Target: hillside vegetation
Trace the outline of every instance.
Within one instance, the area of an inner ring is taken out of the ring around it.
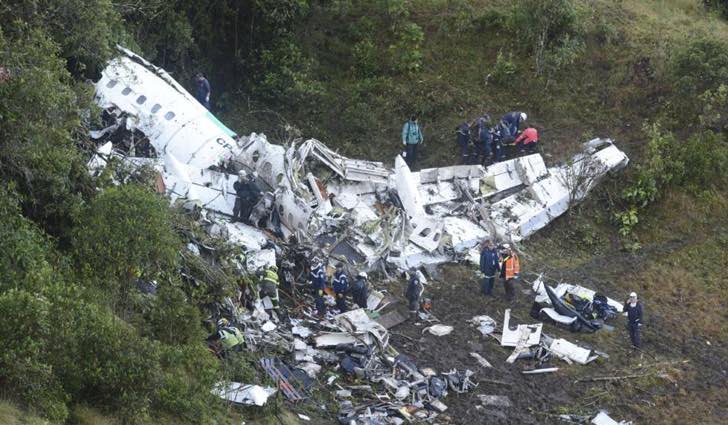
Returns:
[[[629,169],[608,181],[589,201],[526,244],[530,262],[562,278],[579,278],[585,283],[609,283],[616,291],[638,291],[647,301],[646,349],[667,360],[692,362],[675,383],[644,381],[613,388],[607,400],[641,423],[718,423],[728,401],[724,371],[715,371],[728,357],[728,286],[723,275],[728,265],[728,218],[725,187],[728,180],[728,29],[722,2],[690,0],[243,0],[195,0],[124,2],[108,0],[5,0],[0,7],[0,314],[0,409],[2,423],[227,423],[241,415],[210,395],[211,384],[223,378],[253,379],[252,360],[243,355],[220,362],[205,349],[207,305],[233,290],[234,280],[224,263],[211,272],[184,253],[184,243],[199,232],[192,219],[153,192],[149,180],[138,176],[115,188],[107,177],[92,180],[84,167],[91,145],[87,131],[100,120],[90,85],[119,42],[173,73],[185,86],[199,69],[210,77],[214,112],[239,133],[264,132],[276,143],[302,136],[318,138],[346,155],[390,161],[400,149],[399,131],[408,114],[419,113],[425,134],[423,167],[454,164],[454,127],[487,111],[495,116],[513,110],[528,111],[529,123],[540,129],[548,162],[560,162],[592,136],[610,137],[631,156]],[[158,297],[145,297],[133,284],[138,278],[159,283]],[[628,369],[639,361],[623,354],[613,361]],[[272,414],[243,412],[244,419]],[[559,408],[579,408],[581,400]]]

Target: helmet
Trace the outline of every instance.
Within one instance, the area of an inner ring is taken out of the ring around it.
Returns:
[[[368,277],[367,273],[362,271],[358,273],[358,277],[360,277],[364,279],[368,279]]]
[[[217,321],[217,326],[220,327],[224,327],[229,325],[229,321],[225,318],[221,318],[221,319]]]
[[[244,177],[248,174],[247,173],[245,170],[240,170],[238,173],[239,176]]]
[[[527,114],[523,112],[520,113],[521,120],[526,121],[527,119]]]
[[[630,298],[637,298],[637,294],[635,292],[631,292],[630,294]]]
[[[510,249],[511,247],[509,243],[506,243],[502,245],[504,249]]]

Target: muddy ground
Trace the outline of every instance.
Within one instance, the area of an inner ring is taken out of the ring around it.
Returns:
[[[522,371],[536,364],[531,360],[519,360],[512,364],[505,363],[513,349],[500,346],[495,339],[483,335],[466,321],[475,315],[487,314],[497,320],[499,333],[505,308],[512,308],[512,324],[537,322],[528,315],[533,299],[529,285],[521,284],[515,302],[506,301],[501,283],[497,282],[494,298],[486,298],[479,293],[479,284],[473,275],[474,267],[467,265],[451,265],[443,268],[441,278],[427,286],[426,296],[433,298],[433,313],[442,323],[456,327],[450,335],[438,337],[422,331],[429,323],[410,321],[391,329],[391,343],[402,352],[411,355],[420,367],[432,367],[439,371],[470,369],[477,372],[474,379],[480,386],[462,396],[451,392],[444,401],[449,408],[446,413],[451,423],[535,424],[562,423],[556,416],[560,414],[592,415],[601,409],[608,410],[615,419],[631,420],[635,423],[723,423],[728,416],[728,408],[725,403],[709,403],[711,412],[702,411],[699,419],[686,422],[691,410],[702,408],[691,399],[697,394],[710,394],[720,400],[725,400],[726,368],[726,344],[722,341],[712,341],[710,346],[698,336],[676,335],[663,325],[661,316],[651,313],[646,302],[646,323],[643,334],[643,351],[639,352],[630,348],[625,319],[621,317],[609,322],[613,330],[603,329],[593,334],[573,333],[549,323],[544,324],[543,332],[609,354],[609,359],[600,359],[588,365],[569,365],[559,360],[553,360],[547,365],[561,368],[557,373],[523,376]],[[591,260],[588,274],[566,269],[550,269],[547,277],[582,284],[621,301],[623,290],[610,282],[614,277],[626,274],[626,269],[639,263],[640,257],[626,254],[616,259],[611,252],[610,257],[596,257]],[[477,394],[508,396],[512,404],[510,408],[482,407]],[[524,262],[525,280],[531,281],[539,270],[538,264]],[[493,368],[483,368],[470,356],[469,352],[478,352],[492,364]],[[610,380],[592,381],[588,379],[606,377]],[[628,375],[641,375],[622,379],[610,379]],[[402,291],[390,286],[391,291]]]

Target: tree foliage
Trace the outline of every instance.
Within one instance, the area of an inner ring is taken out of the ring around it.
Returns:
[[[572,0],[516,0],[513,4],[510,17],[509,27],[523,49],[533,55],[535,68],[538,75],[542,74],[546,71],[553,71],[570,64],[577,58],[583,48],[583,31],[576,7]]]
[[[0,150],[0,178],[14,183],[20,196],[24,213],[37,221],[52,234],[61,235],[64,229],[68,229],[79,205],[80,195],[88,190],[88,178],[75,143],[84,139],[85,128],[82,119],[83,110],[89,108],[91,98],[89,88],[77,85],[66,70],[64,60],[60,58],[57,44],[44,31],[19,24],[9,38],[0,29],[0,60],[10,76],[0,84]]]
[[[165,199],[146,188],[135,185],[125,185],[107,189],[89,202],[79,216],[79,223],[74,232],[73,244],[77,262],[99,280],[102,287],[108,287],[113,290],[124,292],[135,277],[142,277],[146,279],[155,279],[161,271],[173,268],[178,250],[181,244],[173,230],[169,210]]]

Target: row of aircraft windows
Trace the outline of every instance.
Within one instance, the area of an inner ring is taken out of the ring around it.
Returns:
[[[140,105],[144,104],[147,100],[146,96],[141,95],[136,99],[136,103]],[[151,114],[155,114],[163,107],[159,104],[155,104],[151,109]],[[163,116],[167,120],[172,120],[175,116],[175,112],[169,111]],[[133,90],[129,87],[125,87],[120,93],[125,96],[129,95]],[[106,84],[107,88],[112,88],[116,86],[118,82],[115,80],[111,80]]]

